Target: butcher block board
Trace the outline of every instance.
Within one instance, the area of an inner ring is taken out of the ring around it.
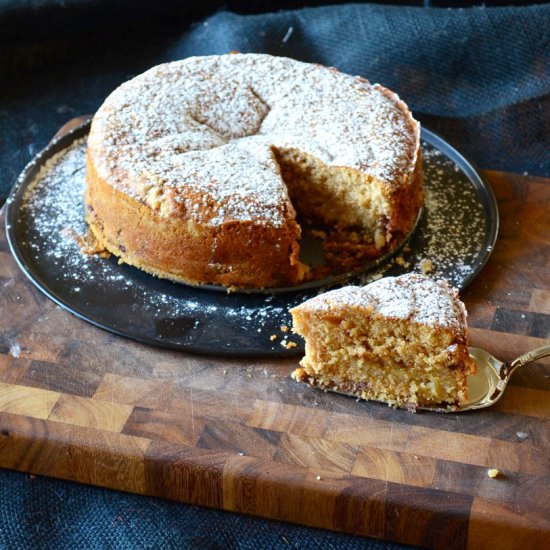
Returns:
[[[309,388],[289,378],[299,359],[223,359],[154,348],[110,334],[76,318],[42,295],[22,274],[11,255],[4,235],[5,213],[0,212],[0,467],[334,530],[434,548],[548,548],[550,544],[550,365],[543,361],[518,371],[501,401],[490,410],[461,414],[412,413]],[[471,343],[507,360],[548,342],[550,330],[550,180],[490,172],[485,173],[498,198],[501,220],[500,238],[488,265],[463,294],[469,313]],[[486,473],[494,467],[502,473],[494,480]]]

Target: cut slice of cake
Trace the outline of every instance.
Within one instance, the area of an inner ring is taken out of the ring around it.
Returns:
[[[386,277],[363,287],[349,286],[325,293],[309,300],[291,310],[293,318],[293,330],[304,338],[306,354],[292,378],[314,386],[360,397],[364,399],[383,401],[391,405],[414,409],[420,406],[442,405],[456,408],[467,401],[467,376],[475,372],[476,366],[468,352],[466,330],[466,310],[456,291],[445,282],[434,280],[419,274],[407,274],[399,277]]]

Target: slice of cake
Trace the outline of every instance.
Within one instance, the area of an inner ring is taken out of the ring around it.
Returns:
[[[434,280],[418,274],[409,274],[398,277],[386,277],[364,287],[350,286],[328,292],[311,299],[291,310],[295,331],[306,340],[306,354],[292,378],[314,386],[407,408],[436,405],[459,406],[467,400],[467,376],[475,372],[476,366],[469,356],[466,333],[466,310],[456,291],[445,282]]]

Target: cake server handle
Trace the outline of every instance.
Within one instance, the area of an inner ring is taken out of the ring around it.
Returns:
[[[499,374],[502,380],[506,380],[510,378],[514,371],[520,367],[527,365],[543,357],[550,356],[550,345],[546,345],[541,347],[540,347],[523,354],[512,361],[502,365]]]

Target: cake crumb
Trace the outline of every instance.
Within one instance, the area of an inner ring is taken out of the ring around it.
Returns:
[[[499,470],[495,468],[492,468],[487,471],[487,475],[491,478],[494,478],[492,479],[499,477],[500,473],[500,471]]]
[[[395,258],[395,263],[400,266],[406,268],[410,267],[410,263],[404,260],[403,256],[399,256]]]
[[[270,337],[270,341],[273,341],[277,339],[277,335],[276,334],[272,334]]]
[[[320,238],[318,239],[324,240],[328,237],[327,236],[326,232],[322,230],[317,230],[314,229],[310,230],[310,235],[315,238]]]
[[[283,339],[280,344],[287,349],[291,349],[297,347],[297,344],[294,342]]]
[[[317,478],[316,479],[319,481],[321,480],[321,476],[319,475],[315,477]]]
[[[298,367],[298,368],[294,370],[291,374],[291,378],[297,381],[301,381],[305,374],[305,369],[301,368],[303,367]]]
[[[420,262],[420,267],[422,274],[426,275],[432,272],[433,270],[433,265],[431,260],[427,259],[422,259]]]
[[[289,327],[286,325],[282,325],[280,328],[281,331],[286,333],[287,332],[289,331]]]

